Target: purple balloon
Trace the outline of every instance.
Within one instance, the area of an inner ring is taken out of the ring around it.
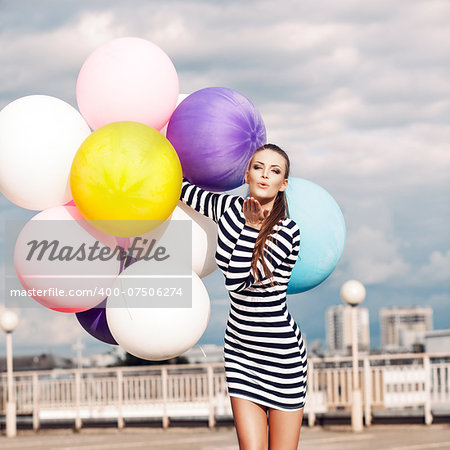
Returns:
[[[93,337],[103,342],[114,345],[118,345],[118,344],[112,335],[109,329],[106,316],[106,305],[107,297],[103,301],[91,309],[77,313],[76,314],[77,319],[81,326]],[[136,258],[128,256],[125,258],[127,259],[121,258],[119,274],[130,265],[136,262]]]
[[[219,87],[211,87],[194,92],[181,102],[172,115],[167,128],[167,137],[176,150],[181,162],[184,176],[193,183],[205,189],[212,191],[224,191],[233,189],[242,185],[249,160],[257,148],[266,143],[266,132],[262,117],[250,100],[241,94],[231,89]]]
[[[99,340],[112,345],[118,345],[111,333],[108,326],[106,316],[106,305],[107,297],[102,302],[93,308],[82,312],[76,313],[76,317],[81,325],[90,335]]]

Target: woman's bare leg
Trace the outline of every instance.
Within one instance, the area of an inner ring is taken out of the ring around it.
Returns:
[[[230,396],[231,403],[239,444],[240,450],[268,450],[268,445],[267,410],[267,407],[245,399]]]
[[[297,450],[303,416],[303,409],[296,411],[283,411],[272,408],[269,408],[269,446],[270,450]]]

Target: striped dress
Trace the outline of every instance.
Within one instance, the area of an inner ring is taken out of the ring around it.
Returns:
[[[225,285],[230,297],[230,307],[224,341],[225,372],[229,395],[246,399],[279,410],[291,411],[303,408],[305,402],[307,365],[306,348],[299,328],[286,307],[286,289],[299,251],[300,233],[297,224],[289,218],[281,220],[271,233],[272,240],[267,239],[265,246],[265,260],[273,275],[274,286],[271,286],[270,279],[261,276],[264,272],[260,260],[257,266],[260,281],[256,282],[251,266],[252,255],[259,231],[246,225],[242,209],[244,197],[208,192],[192,184],[184,177],[180,199],[189,206],[218,223],[218,244],[215,257],[218,266],[225,276]]]

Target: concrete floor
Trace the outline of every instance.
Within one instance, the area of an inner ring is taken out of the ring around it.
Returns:
[[[212,430],[197,427],[193,428],[175,427],[165,430],[154,428],[126,428],[120,431],[113,428],[84,428],[76,434],[71,430],[42,430],[37,433],[27,430],[19,430],[17,438],[6,438],[4,435],[0,436],[0,449],[5,450],[96,450],[135,449],[218,450],[238,450],[236,434],[233,427],[218,427]],[[304,427],[301,432],[299,449],[329,450],[407,450],[450,449],[450,425],[429,425],[375,425],[358,434],[353,434],[348,426],[317,427],[313,428]]]

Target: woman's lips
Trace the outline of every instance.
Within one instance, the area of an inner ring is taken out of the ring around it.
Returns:
[[[264,183],[260,183],[262,182],[258,183],[258,185],[259,187],[264,189],[269,187],[269,185]]]

